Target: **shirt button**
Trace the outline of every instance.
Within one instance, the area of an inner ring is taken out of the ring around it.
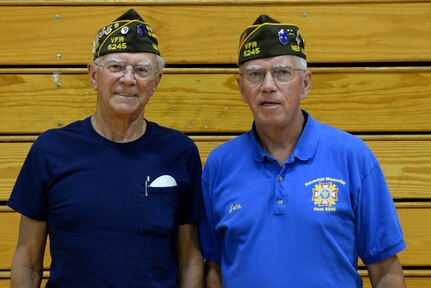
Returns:
[[[283,177],[281,176],[279,176],[278,179],[279,182],[283,180]]]
[[[282,205],[283,204],[283,200],[279,200],[277,201],[279,205]]]

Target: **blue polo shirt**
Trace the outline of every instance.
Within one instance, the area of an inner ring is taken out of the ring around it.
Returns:
[[[362,287],[362,281],[357,272],[358,256],[368,265],[392,256],[406,248],[402,232],[395,208],[381,169],[375,157],[365,143],[353,135],[320,123],[307,114],[308,120],[293,152],[282,166],[262,149],[256,137],[254,129],[218,147],[210,154],[204,168],[202,178],[206,218],[201,224],[201,243],[205,258],[221,264],[224,288],[248,287],[253,288],[269,287],[273,288],[298,287]]]
[[[49,279],[47,287],[175,287],[178,270],[177,255],[177,233],[179,225],[197,221],[203,212],[202,195],[200,186],[201,164],[197,148],[193,141],[180,132],[163,127],[148,121],[147,130],[141,138],[129,143],[116,143],[108,140],[96,133],[88,118],[60,129],[49,130],[41,135],[33,145],[22,168],[8,203],[10,207],[30,218],[47,222],[52,260]]]

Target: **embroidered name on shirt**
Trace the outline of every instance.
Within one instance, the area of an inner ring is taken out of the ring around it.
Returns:
[[[235,204],[231,205],[229,212],[229,213],[233,213],[232,212],[242,208],[240,204]]]

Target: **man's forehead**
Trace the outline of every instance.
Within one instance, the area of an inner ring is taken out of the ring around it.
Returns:
[[[264,58],[248,61],[243,64],[243,67],[248,70],[251,69],[257,69],[271,67],[275,68],[278,67],[293,67],[295,62],[295,60],[294,56],[287,55],[283,55],[283,56],[272,57],[268,58]]]
[[[151,53],[112,53],[102,56],[105,61],[114,61],[131,63],[144,64],[153,64],[156,58],[155,54]]]

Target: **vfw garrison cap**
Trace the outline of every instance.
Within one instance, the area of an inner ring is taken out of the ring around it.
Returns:
[[[134,52],[146,52],[160,55],[157,38],[151,26],[146,22],[142,18],[134,9],[130,9],[125,13],[111,23],[101,28],[94,39],[93,48],[93,53],[94,59],[109,53]]]
[[[306,54],[304,46],[304,40],[302,37],[298,27],[293,24],[281,23],[266,15],[260,15],[251,26],[247,27],[240,37],[238,65],[250,60],[270,57],[284,55],[294,55],[306,59]]]

